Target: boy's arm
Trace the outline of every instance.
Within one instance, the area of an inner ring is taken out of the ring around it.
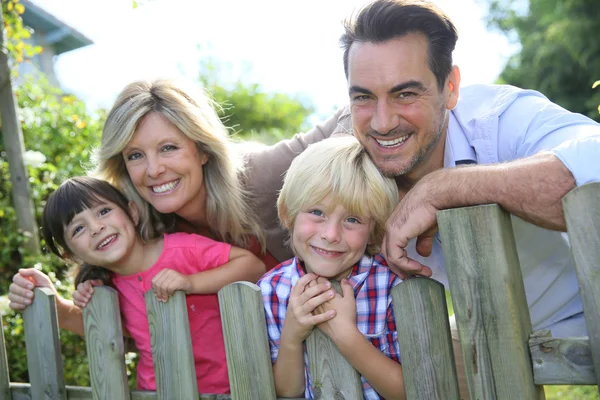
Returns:
[[[281,335],[279,350],[276,361],[273,365],[273,371],[276,394],[283,397],[303,397],[305,392],[304,356],[303,341],[298,342],[291,339],[289,333],[286,329],[285,322]]]
[[[348,361],[373,387],[381,396],[387,399],[405,399],[404,383],[401,365],[388,357],[370,343],[358,329],[356,325],[356,303],[353,289],[350,283],[344,279],[342,285],[343,297],[336,293],[336,297],[315,310],[321,313],[334,308],[336,312],[336,317],[319,325],[319,329],[329,336],[342,354]]]

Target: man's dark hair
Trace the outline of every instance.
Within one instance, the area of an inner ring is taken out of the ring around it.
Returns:
[[[455,47],[458,36],[456,29],[448,16],[440,9],[429,1],[410,0],[376,0],[360,10],[356,16],[344,21],[345,32],[340,39],[340,43],[344,51],[343,58],[346,79],[348,75],[348,65],[349,51],[352,44],[356,42],[365,42],[380,43],[412,33],[422,33],[428,40],[429,67],[436,77],[438,89],[442,91],[446,79],[452,70],[452,53]]]

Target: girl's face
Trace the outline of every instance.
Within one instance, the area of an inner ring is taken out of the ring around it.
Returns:
[[[206,193],[203,177],[203,166],[208,160],[208,156],[199,151],[194,141],[189,139],[176,127],[159,113],[151,112],[142,119],[131,141],[122,153],[129,175],[138,193],[160,213],[175,213],[187,220],[194,220],[204,213],[203,207],[205,203]]]
[[[296,217],[292,234],[292,241],[294,249],[299,258],[304,261],[307,272],[312,272],[318,275],[338,280],[347,277],[356,263],[365,253],[369,237],[373,224],[371,218],[366,218],[348,213],[344,207],[338,204],[332,210],[330,197],[326,197],[322,202],[303,208]]]
[[[64,229],[64,238],[72,258],[122,274],[127,274],[132,264],[129,259],[135,246],[141,243],[136,230],[134,222],[126,212],[114,203],[100,197],[100,203],[75,215],[71,221]],[[132,201],[130,212],[133,218],[137,220],[137,209]]]

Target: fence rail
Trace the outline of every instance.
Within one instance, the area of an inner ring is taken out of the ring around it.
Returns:
[[[543,399],[542,385],[565,384],[598,384],[600,380],[600,290],[600,182],[579,187],[567,195],[563,201],[568,230],[582,296],[589,337],[575,338],[552,338],[548,331],[531,332],[531,324],[509,215],[496,204],[446,210],[437,213],[448,273],[471,399]],[[10,383],[4,339],[0,334],[0,398],[13,399],[215,399],[276,399],[261,295],[258,286],[247,282],[237,282],[222,289],[219,294],[232,395],[197,394],[184,293],[178,293],[166,303],[158,303],[150,292],[146,297],[158,391],[152,393],[128,389],[125,372],[123,338],[116,294],[113,289],[98,287],[84,315],[92,388],[64,386],[54,294],[46,289],[35,289],[35,301],[24,313],[27,355],[31,384]],[[392,291],[408,399],[449,400],[460,398],[443,286],[431,279],[414,277],[399,284]],[[341,365],[349,366],[329,340],[315,329],[307,341],[312,380],[318,384],[317,397],[354,400],[362,397],[360,378],[351,368],[341,374]]]

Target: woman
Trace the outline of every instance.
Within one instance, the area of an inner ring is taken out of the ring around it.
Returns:
[[[284,244],[285,236],[277,221],[276,198],[283,181],[283,175],[293,159],[311,143],[327,138],[326,132],[335,132],[341,110],[328,120],[324,127],[318,126],[306,134],[238,156],[235,145],[228,136],[226,129],[219,119],[212,102],[205,93],[194,95],[171,80],[136,81],[125,87],[118,97],[109,114],[103,130],[101,146],[95,153],[96,174],[114,184],[136,203],[141,214],[142,234],[147,240],[163,233],[180,231],[200,234],[221,241],[247,248],[259,256],[269,269],[292,255]],[[51,287],[51,282],[39,271],[32,269],[22,269],[13,278],[9,291],[10,308],[21,310],[31,303],[34,286]],[[60,326],[68,329],[80,324],[80,311],[69,301],[58,297],[57,301]]]

